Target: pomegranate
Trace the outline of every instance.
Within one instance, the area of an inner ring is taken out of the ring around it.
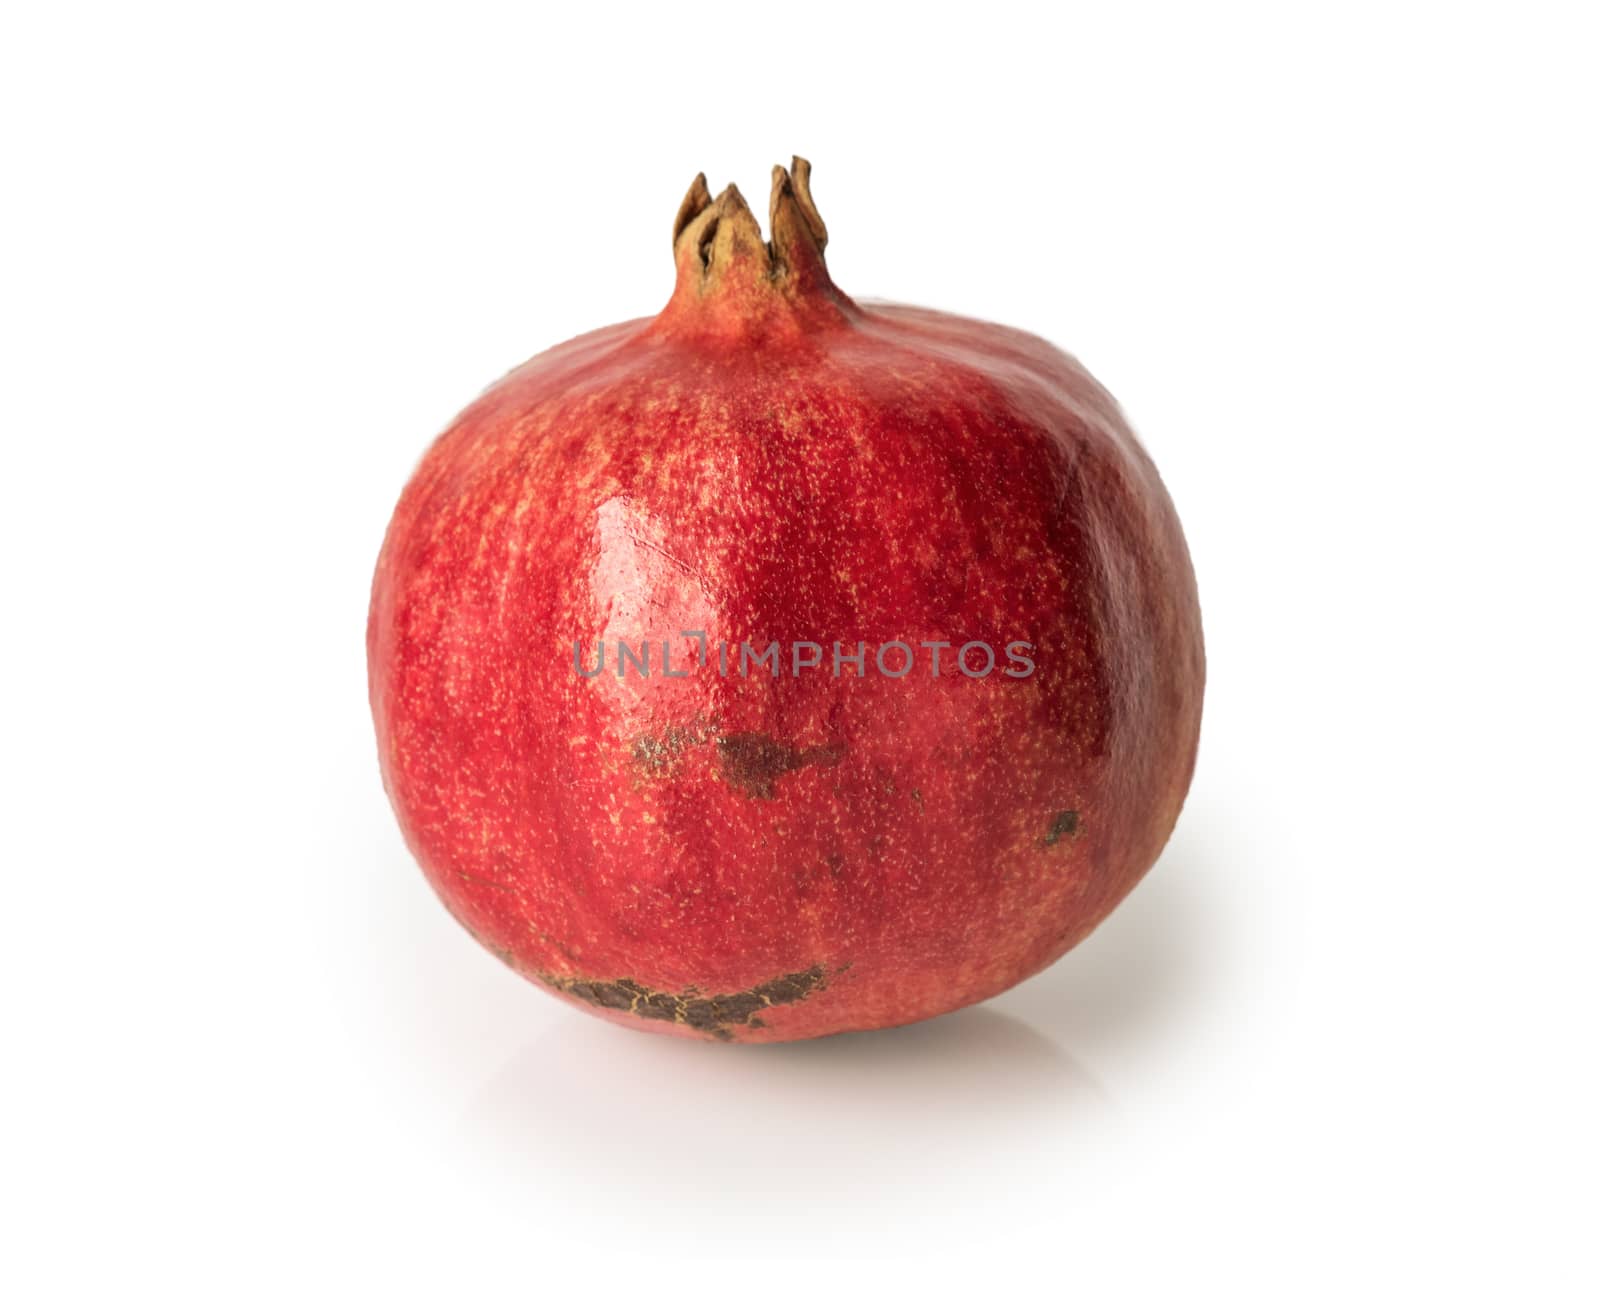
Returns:
[[[1053,962],[1104,919],[1157,858],[1179,815],[1196,757],[1205,665],[1195,584],[1180,525],[1156,470],[1111,397],[1071,358],[1030,334],[925,309],[853,302],[831,282],[805,160],[774,170],[768,243],[736,187],[715,198],[697,177],[673,224],[677,287],[660,315],[602,329],[538,355],[482,394],[431,447],[398,503],[376,568],[367,634],[371,702],[384,781],[409,846],[447,909],[484,945],[531,982],[584,1009],[634,1027],[698,1039],[763,1043],[908,1023],[990,998]]]

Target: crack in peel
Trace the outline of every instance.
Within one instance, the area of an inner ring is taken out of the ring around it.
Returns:
[[[606,981],[539,973],[540,980],[563,993],[601,1008],[618,1010],[639,1017],[685,1025],[724,1041],[733,1041],[732,1026],[765,1027],[757,1013],[773,1006],[795,1003],[826,987],[825,970],[819,963],[804,971],[787,974],[738,993],[704,996],[693,988],[681,994],[656,991],[629,978]]]

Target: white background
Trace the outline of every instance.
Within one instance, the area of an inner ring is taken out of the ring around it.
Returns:
[[[1075,6],[660,5],[650,9],[284,4],[11,6],[1,30],[5,671],[3,1278],[9,1303],[992,1304],[1594,1303],[1597,1149],[1595,483],[1597,323],[1596,40],[1585,5]],[[1079,355],[1125,403],[1183,513],[1200,580],[1211,669],[1199,772],[1176,838],[1154,872],[1096,936],[1049,973],[978,1009],[902,1031],[781,1048],[699,1048],[615,1029],[541,997],[471,943],[432,900],[386,809],[365,702],[363,630],[370,571],[393,500],[430,437],[481,387],[536,350],[666,302],[671,218],[697,169],[764,202],[770,166],[808,154],[842,287],[1029,327]]]

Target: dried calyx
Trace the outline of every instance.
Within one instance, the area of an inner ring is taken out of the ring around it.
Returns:
[[[674,249],[681,283],[689,280],[703,296],[727,282],[763,281],[792,294],[818,290],[842,300],[828,277],[823,253],[828,233],[811,197],[809,162],[796,156],[790,168],[774,167],[770,204],[770,242],[763,241],[758,221],[737,187],[731,184],[713,199],[703,173],[695,178],[677,214],[673,228]]]

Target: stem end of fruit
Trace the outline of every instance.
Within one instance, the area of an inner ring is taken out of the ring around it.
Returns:
[[[773,297],[792,306],[819,299],[836,311],[850,308],[850,302],[835,288],[827,272],[823,254],[829,234],[810,193],[810,162],[796,155],[788,168],[774,166],[769,207],[770,241],[763,242],[759,224],[738,188],[731,184],[713,199],[704,174],[697,175],[680,205],[673,226],[675,260],[679,270],[679,290],[674,304],[699,303],[714,299],[763,315],[758,306],[774,304]]]

